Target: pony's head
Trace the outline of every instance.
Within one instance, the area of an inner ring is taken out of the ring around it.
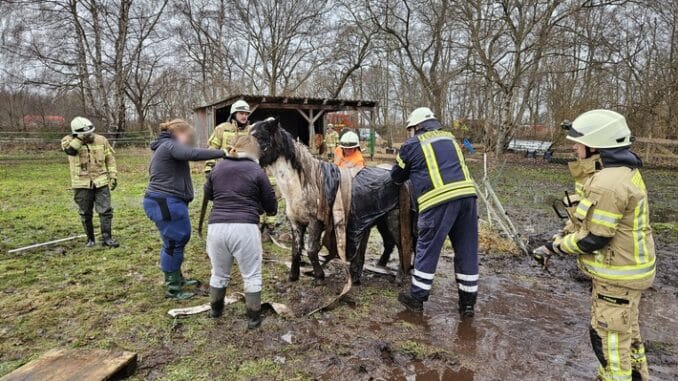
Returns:
[[[254,123],[250,131],[250,135],[256,140],[258,146],[259,162],[263,168],[270,165],[280,158],[283,158],[290,162],[293,168],[299,172],[303,172],[303,168],[300,162],[301,147],[297,147],[294,138],[286,130],[281,127],[278,118],[270,117],[264,120]]]

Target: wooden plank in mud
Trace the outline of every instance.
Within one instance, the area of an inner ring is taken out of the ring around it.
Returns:
[[[54,349],[47,352],[37,359],[30,362],[1,378],[0,381],[102,381],[109,380],[133,369],[136,364],[137,354],[132,352],[120,351],[98,350],[86,349],[80,350]]]

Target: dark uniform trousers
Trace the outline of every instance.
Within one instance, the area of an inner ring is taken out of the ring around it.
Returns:
[[[476,295],[478,288],[479,271],[478,266],[478,227],[476,197],[467,197],[443,203],[421,212],[418,219],[418,235],[411,290],[413,295],[424,300],[428,298],[441,252],[446,238],[450,238],[455,254],[454,258],[455,276],[460,293]]]
[[[113,210],[111,206],[111,197],[110,190],[108,186],[96,188],[77,188],[73,189],[74,193],[74,200],[78,206],[81,220],[87,233],[93,232],[93,209],[99,214],[102,232],[109,233],[113,215]]]

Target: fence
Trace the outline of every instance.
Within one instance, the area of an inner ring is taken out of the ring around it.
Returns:
[[[0,131],[0,148],[5,148],[10,147],[15,148],[30,149],[34,148],[36,149],[47,146],[58,146],[63,138],[69,132],[57,131]],[[149,144],[152,138],[147,131],[127,132],[120,136],[110,133],[100,133],[109,139],[114,146],[144,146]]]

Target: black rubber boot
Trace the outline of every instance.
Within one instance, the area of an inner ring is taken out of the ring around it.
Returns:
[[[224,308],[224,300],[226,288],[216,288],[210,286],[210,292],[209,290],[210,298],[210,304],[211,308],[209,316],[212,318],[217,318],[222,316]]]
[[[188,299],[194,296],[196,294],[189,292],[184,292],[182,289],[182,279],[181,274],[178,270],[177,272],[165,272],[165,286],[166,288],[165,297],[177,299],[182,300]]]
[[[401,291],[398,296],[398,301],[407,308],[412,311],[417,312],[423,312],[423,302],[425,301],[413,295],[408,291]]]
[[[102,237],[102,246],[107,247],[115,248],[119,247],[119,243],[113,239],[111,234],[112,226],[112,217],[100,217]]]
[[[250,330],[257,328],[261,325],[262,321],[261,312],[261,292],[254,293],[245,293],[245,297],[247,309],[247,314],[248,320],[247,325],[247,329]]]
[[[82,220],[82,222],[85,232],[87,236],[87,241],[85,246],[89,248],[89,247],[93,247],[96,245],[95,238],[93,222],[91,218],[87,218]]]
[[[474,311],[474,307],[476,303],[477,293],[471,293],[459,290],[458,292],[459,296],[459,311],[462,317],[474,317],[475,313]]]

